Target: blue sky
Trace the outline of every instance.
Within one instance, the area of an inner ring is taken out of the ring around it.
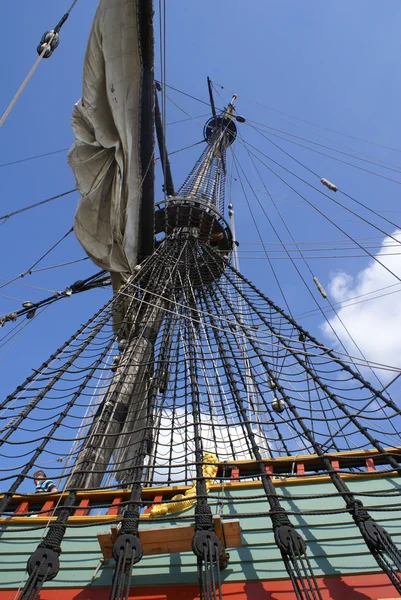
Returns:
[[[341,0],[323,3],[319,0],[275,2],[268,0],[226,3],[207,0],[202,2],[167,0],[167,83],[207,101],[206,77],[238,93],[237,109],[249,121],[238,128],[244,139],[317,187],[319,181],[260,136],[249,123],[254,121],[332,146],[339,143],[401,168],[400,154],[315,127],[310,123],[396,149],[400,147],[400,123],[401,77],[399,68],[401,4],[396,0],[380,3],[369,0]],[[73,105],[80,95],[83,60],[88,33],[98,0],[80,0],[61,32],[60,45],[50,60],[43,61],[0,132],[0,164],[68,147],[72,141],[70,118]],[[38,365],[106,300],[108,291],[99,291],[61,301],[30,323],[5,357],[8,346],[0,347],[0,381],[4,392],[10,391]],[[70,4],[66,1],[43,0],[39,3],[28,0],[17,0],[4,6],[0,26],[3,51],[0,57],[1,88],[0,105],[2,113],[36,59],[36,47],[44,31],[54,26]],[[1,277],[7,280],[24,271],[70,228],[79,195],[75,194],[12,219],[0,226]],[[76,187],[64,152],[44,158],[0,168],[1,215]],[[394,223],[400,223],[399,186],[277,139],[271,138],[298,159],[368,206],[384,212]],[[285,221],[297,241],[344,240],[344,236],[315,213],[296,194],[258,163],[265,184],[275,196]],[[239,181],[232,186],[243,272],[280,305],[284,304],[264,255],[252,262],[248,244],[259,240]],[[96,267],[87,262],[26,277],[22,282],[45,290],[7,285],[0,292],[17,300],[0,297],[0,314],[19,308],[21,300],[36,300],[47,294],[47,290],[61,290],[74,281],[96,272]],[[287,173],[280,172],[286,180],[355,238],[374,237],[378,247],[384,236],[356,219]],[[272,260],[293,315],[316,308],[288,259]],[[370,265],[369,258],[310,260],[311,267],[326,288],[341,269],[352,277]],[[168,148],[172,151],[201,140],[203,118],[168,127]],[[85,256],[72,235],[42,263],[48,266]],[[200,152],[199,147],[171,158],[176,185],[180,184]],[[249,200],[263,239],[271,244],[278,241],[249,189]],[[195,117],[208,111],[206,106],[170,90],[167,94],[185,111]],[[263,189],[248,154],[239,142],[236,153],[255,188]],[[286,243],[289,239],[265,194],[257,194]],[[321,329],[322,317],[301,321],[327,343],[331,338]],[[179,108],[168,102],[167,122],[186,118]],[[401,181],[400,175],[361,163],[365,167]],[[228,91],[219,90],[223,97],[215,97],[219,107],[232,96]],[[374,218],[387,233],[396,229]],[[308,271],[301,266],[309,284],[313,285]],[[159,181],[155,197],[162,197]],[[248,99],[263,104],[274,111],[252,103]],[[302,121],[274,112],[281,111]],[[394,350],[394,363],[400,361]],[[358,211],[370,220],[369,213]],[[158,33],[158,15],[154,19]],[[159,70],[158,52],[156,74]]]

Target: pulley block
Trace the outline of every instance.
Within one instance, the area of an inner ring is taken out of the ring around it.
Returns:
[[[282,525],[274,529],[274,535],[276,543],[280,550],[286,554],[290,555],[294,554],[299,556],[304,554],[306,550],[306,545],[303,539],[292,526]]]
[[[383,550],[387,545],[391,544],[391,539],[389,535],[386,530],[373,519],[369,519],[361,523],[359,526],[364,537],[368,545],[372,548],[376,550]]]
[[[142,559],[143,555],[143,549],[139,537],[135,535],[129,534],[120,534],[114,543],[112,552],[114,560],[117,562],[119,558],[122,551],[124,552],[124,557],[126,564],[133,562],[133,565],[137,563]]]
[[[206,555],[210,561],[217,562],[221,557],[223,550],[221,543],[214,531],[204,530],[195,532],[192,542],[192,550],[197,557],[203,559]]]
[[[54,549],[43,548],[39,547],[30,557],[27,564],[27,570],[29,574],[35,573],[36,575],[37,581],[42,582],[54,579],[58,574],[60,565],[59,560],[59,555]]]
[[[50,58],[50,57],[59,44],[59,34],[53,30],[51,30],[44,33],[38,46],[37,49],[38,54],[41,55],[45,47],[48,45],[47,49],[43,55],[43,58]]]

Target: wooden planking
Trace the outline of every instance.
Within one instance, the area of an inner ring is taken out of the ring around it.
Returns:
[[[190,552],[195,529],[193,525],[187,525],[183,526],[177,526],[140,529],[140,537],[145,557],[151,555]],[[221,521],[220,517],[215,516],[213,520],[215,532],[223,546],[227,548],[234,548],[242,545],[240,530],[240,525],[238,520]],[[97,536],[102,552],[103,556],[106,560],[112,558],[112,550],[114,542],[118,535],[116,527],[112,527],[110,531],[98,533]]]
[[[310,493],[311,486],[332,485],[329,476],[312,476],[308,475],[297,477],[273,477],[273,483],[281,493],[281,488],[297,487],[296,492],[299,493],[299,486],[307,485]],[[381,479],[396,478],[398,474],[394,472],[375,471],[374,473],[350,474],[340,474],[341,478],[348,482],[351,487],[353,482],[357,482],[357,485],[364,482],[380,485]],[[244,491],[248,493],[253,490],[263,493],[261,481],[239,481],[237,482],[227,482],[223,484],[211,484],[210,494],[226,491]],[[94,500],[105,502],[110,501],[118,505],[124,500],[129,498],[129,490],[118,490],[119,498],[115,497],[117,491],[105,490],[94,492],[77,492],[78,499],[89,497],[90,501]],[[108,515],[68,517],[68,522],[93,523],[112,520],[119,521],[119,506],[112,506]],[[171,486],[167,488],[143,488],[143,497],[146,501],[157,490],[162,491],[166,500],[175,494],[185,492],[190,486]],[[16,506],[21,499],[32,501],[37,500],[36,493],[24,496],[14,495],[13,499]],[[51,499],[58,502],[65,492],[50,494],[40,494],[45,499]],[[26,524],[24,520],[27,517],[12,516],[13,524],[18,525]],[[10,517],[0,517],[0,526],[7,526],[10,522]],[[38,516],[36,520],[44,525],[48,523],[48,518]],[[141,519],[149,519],[149,514],[141,514]],[[0,493],[0,499],[4,496]]]
[[[266,513],[269,509],[267,501],[260,489],[251,490],[239,489],[226,489],[219,499],[223,501],[223,511],[227,519],[238,519],[237,513],[249,513],[248,517],[240,517],[242,547],[230,549],[230,564],[222,574],[223,580],[227,582],[275,579],[287,577],[279,552],[274,542],[269,516],[252,517],[250,513]],[[369,552],[348,512],[331,515],[290,515],[291,520],[306,540],[309,548],[308,554],[317,575],[333,575],[339,572],[346,574],[375,572],[379,569]],[[45,585],[50,587],[78,585],[87,586],[102,556],[96,535],[105,528],[103,524],[86,527],[69,527],[62,545],[61,570],[56,579]],[[196,583],[196,559],[192,552],[145,556],[135,568],[135,585],[147,585],[160,581],[166,585]],[[17,588],[24,576],[27,558],[37,546],[43,530],[18,532],[2,532],[0,540],[0,588]],[[281,501],[288,510],[317,510],[343,507],[342,497],[295,499],[294,495],[335,493],[333,485],[321,481],[318,485],[283,486],[278,493],[289,495]],[[361,497],[366,506],[384,508],[384,510],[371,513],[393,535],[396,542],[401,543],[401,509],[396,512],[387,509],[393,505],[401,508],[401,498]],[[395,477],[352,482],[352,490],[359,492],[370,492],[380,489],[384,493],[399,489],[399,480]],[[190,522],[173,519],[169,521],[141,520],[140,530],[144,532],[155,527],[177,527]],[[94,582],[95,586],[110,585],[115,561],[111,560],[99,572]],[[35,525],[37,519],[25,519],[27,529]],[[218,508],[218,499],[209,498],[215,513]],[[193,508],[184,515],[193,515]]]

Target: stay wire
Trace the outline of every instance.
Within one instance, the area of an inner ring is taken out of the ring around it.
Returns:
[[[0,120],[0,126],[1,128],[26,87],[36,70],[39,65],[45,54],[50,48],[51,43],[56,35],[53,33],[48,41],[45,45],[41,53],[36,60],[33,66],[24,80],[21,85],[11,102],[2,116]]]
[[[389,180],[395,183],[401,184],[401,182],[388,178],[379,173],[370,170],[330,155],[318,150],[309,147],[272,132],[273,131],[282,133],[290,137],[307,142],[343,155],[365,162],[396,173],[401,174],[401,171],[393,165],[384,164],[363,158],[314,141],[303,137],[294,135],[289,132],[256,122],[257,121],[247,120],[248,125],[254,124],[264,128],[263,130],[267,133],[282,140],[334,160],[376,176]]]
[[[263,133],[256,128],[252,126],[257,132],[274,146],[316,177],[321,181],[321,177],[315,172],[302,162],[297,159],[292,155],[270,139]],[[400,225],[398,225],[384,217],[363,203],[357,200],[343,192],[338,187],[338,191],[379,218],[398,229],[400,229]],[[359,215],[353,211],[342,205],[326,194],[323,194],[334,202],[355,216],[356,216],[377,229],[382,233],[391,237],[393,237],[385,232]],[[389,180],[396,183],[401,184],[401,182],[397,182],[394,180]],[[396,243],[401,243],[399,240],[394,240],[398,242]],[[317,190],[322,194],[321,190]]]
[[[233,166],[235,166],[241,185],[244,196],[245,196],[250,213],[261,243],[263,247],[266,257],[268,261],[274,277],[285,304],[290,314],[292,314],[287,300],[285,296],[284,291],[282,287],[273,265],[268,254],[264,243],[258,226],[250,205],[249,200],[245,191],[241,177],[240,178],[239,167],[242,168],[235,154],[234,150],[232,150],[232,158]],[[238,250],[236,249],[237,257],[238,255]],[[252,186],[251,188],[252,192],[253,192]]]
[[[401,283],[401,278],[397,276],[394,272],[381,262],[379,259],[360,244],[349,234],[318,208],[284,179],[276,172],[259,158],[260,157],[251,152],[261,163],[272,173],[310,206],[344,235],[349,239],[371,258],[380,265]],[[252,147],[275,164],[301,181],[319,193],[344,209],[358,217],[372,227],[383,233],[386,237],[390,237],[400,244],[401,242],[386,232],[385,232],[356,213],[335,200],[314,186],[267,155],[262,152],[247,141],[246,145]]]
[[[30,157],[13,161],[6,163],[0,164],[0,168],[13,165],[18,164],[45,157],[57,154],[64,152],[68,152],[69,148],[65,148],[63,149],[62,149],[37,155]]]
[[[74,0],[70,7],[59,22],[56,27],[52,32],[48,32],[50,36],[47,42],[44,43],[42,50],[31,69],[19,88],[11,102],[2,116],[0,120],[0,128],[1,128],[29,82],[48,50],[50,50],[52,42],[59,32],[75,6],[79,0]]]
[[[160,82],[156,82],[159,83],[159,84],[175,91],[196,101],[205,105],[210,109],[210,103],[206,101],[200,99],[188,93],[178,89],[168,84]],[[160,3],[161,0],[159,0]]]
[[[253,104],[258,105],[269,110],[286,116],[291,118],[308,124],[321,129],[332,132],[339,135],[365,143],[386,149],[394,152],[401,153],[401,149],[392,148],[388,146],[380,144],[354,136],[337,131],[308,121],[270,107],[259,102],[250,99],[236,92],[237,96]],[[226,89],[227,91],[231,92],[231,90],[215,82],[214,83],[222,89]]]
[[[270,258],[264,245],[263,245],[261,233],[254,215],[247,195],[244,188],[240,174],[238,163],[238,160],[233,153],[233,159],[240,182],[242,189],[244,195],[256,230],[263,246],[264,251],[269,264],[276,282],[288,311],[292,316],[292,313],[282,287],[279,279],[271,262]],[[274,231],[273,225],[269,222]]]
[[[23,273],[10,280],[4,284],[0,285],[0,289],[4,288],[18,279],[25,276],[46,257],[61,243],[74,231],[72,227],[68,232],[61,237],[49,250],[45,253],[28,269]]]
[[[332,303],[328,295],[327,295],[326,299],[335,315],[351,341],[359,352],[364,361],[367,360],[361,348],[352,335],[350,331]],[[345,352],[347,351],[346,347],[337,332],[336,329],[326,315],[325,312],[318,302],[315,300],[320,312],[323,316],[338,341]],[[296,242],[276,205],[271,197],[272,202],[292,240],[294,244]],[[299,247],[296,245],[297,249],[301,256],[313,279],[315,275]],[[371,372],[381,387],[383,387],[383,383],[373,368],[369,366]],[[361,374],[357,366],[354,365],[357,371]],[[303,280],[309,290],[310,291],[308,284]],[[255,164],[254,166],[259,175],[259,173]],[[314,298],[313,294],[310,295]],[[251,158],[251,159],[253,163],[253,158]]]
[[[0,216],[0,220],[5,221],[14,216],[22,213],[37,207],[51,202],[55,200],[66,196],[78,191],[76,188],[57,195],[36,203],[23,208],[17,210],[5,215]]]
[[[298,268],[296,264],[286,248],[279,235],[266,213],[257,196],[254,192],[256,198],[278,239],[287,253],[288,256],[306,288],[309,292],[318,309],[327,323],[335,337],[345,352],[348,352],[343,342],[314,295],[307,282]],[[295,245],[304,263],[313,279],[314,274],[303,253],[298,246],[288,226],[282,216],[271,196],[255,164],[252,156],[246,147],[248,154],[257,173],[270,197],[272,203],[290,237]],[[345,326],[343,325],[348,334],[364,360],[367,360],[352,337]],[[342,324],[342,322],[333,306],[332,308]],[[358,370],[358,368],[354,363],[354,367]],[[378,380],[382,387],[382,381]],[[248,184],[252,187],[248,180]],[[374,373],[373,368],[372,371]]]
[[[362,297],[380,291],[380,289],[388,289],[388,288],[400,285],[401,284],[392,284],[394,285],[384,287],[365,294],[361,294],[352,298],[339,302],[333,304],[333,306],[338,306],[338,308],[345,308],[356,305],[366,302],[374,300],[401,292],[401,289],[390,292],[362,300],[358,302],[347,304],[348,301]],[[314,309],[300,314],[296,315],[297,318],[313,316],[319,312]],[[322,309],[326,312],[330,312],[334,309],[330,308],[325,308],[327,309]]]

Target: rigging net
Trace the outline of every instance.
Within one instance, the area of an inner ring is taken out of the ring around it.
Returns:
[[[245,476],[260,481],[275,542],[298,599],[321,598],[307,553],[307,546],[278,494],[266,460],[309,453],[320,458],[320,473],[328,475],[374,558],[400,592],[400,554],[393,541],[340,476],[331,459],[333,453],[355,448],[374,449],[384,465],[400,472],[398,453],[385,448],[399,445],[400,415],[397,406],[368,382],[342,358],[314,338],[231,265],[232,233],[221,214],[224,206],[225,151],[235,137],[228,114],[213,118],[204,131],[208,146],[177,195],[158,204],[156,215],[157,250],[136,269],[111,300],[2,403],[3,441],[8,457],[3,479],[9,487],[0,502],[1,513],[8,513],[14,493],[26,490],[36,468],[46,469],[52,477],[58,477],[66,498],[28,564],[29,579],[20,598],[32,598],[42,584],[57,575],[62,542],[80,490],[124,486],[130,494],[122,504],[121,527],[112,551],[116,563],[111,594],[112,600],[127,597],[133,565],[142,559],[139,523],[143,504],[142,489],[165,485],[190,485],[194,479],[195,531],[192,547],[197,560],[202,598],[217,597],[222,547],[215,533],[208,493],[210,478],[205,468],[218,464],[214,478],[225,480],[228,467],[252,464]],[[96,411],[88,429],[87,409],[95,404]],[[174,502],[163,502],[160,514],[167,514]],[[57,461],[67,458],[69,463],[62,470]],[[395,433],[387,431],[386,423],[391,419]]]
[[[76,503],[74,489],[100,487],[107,476],[113,484],[133,489],[122,521],[129,524],[121,534],[137,537],[142,487],[197,482],[197,505],[208,507],[201,467],[206,452],[215,454],[220,464],[256,460],[251,476],[260,479],[266,492],[277,543],[299,595],[315,588],[303,556],[304,545],[295,534],[287,535],[293,528],[287,515],[283,516],[271,477],[265,472],[264,461],[272,457],[310,453],[319,455],[328,473],[369,545],[373,543],[362,527],[372,520],[331,466],[330,453],[373,446],[392,468],[399,469],[398,458],[384,447],[399,445],[399,439],[385,430],[390,417],[399,431],[399,409],[330,350],[321,345],[230,265],[227,249],[219,250],[218,241],[211,245],[210,231],[197,237],[194,228],[172,227],[158,248],[117,295],[2,404],[3,440],[8,455],[2,479],[11,484],[1,503],[5,513],[12,494],[25,488],[36,468],[44,468],[53,478],[61,472],[57,459],[65,456],[95,387],[99,406],[91,428],[79,441],[72,466],[62,475],[61,487],[71,491],[63,509],[68,517]],[[112,325],[113,313],[129,300],[117,347]],[[379,564],[399,555],[385,535],[383,546],[376,550]],[[172,202],[166,209],[166,222],[175,221],[189,207]],[[111,352],[118,356],[113,373],[106,361]],[[125,560],[133,561],[132,546]],[[191,219],[200,219],[196,209]],[[305,572],[298,571],[304,560]],[[398,584],[393,566],[390,571]],[[207,522],[208,509],[203,514]]]

